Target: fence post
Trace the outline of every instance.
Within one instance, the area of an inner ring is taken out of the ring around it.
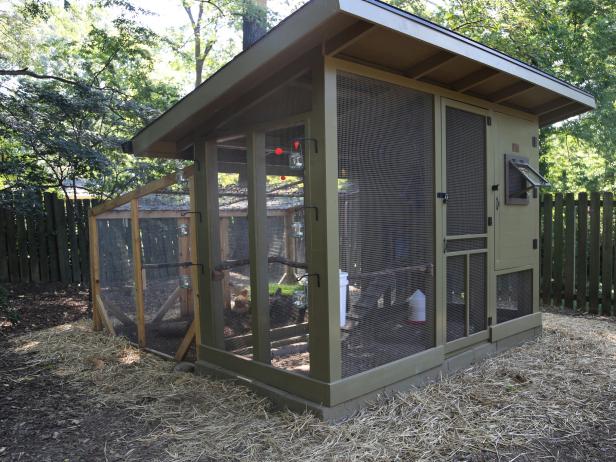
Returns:
[[[543,294],[542,298],[544,305],[549,305],[551,302],[551,293],[552,283],[551,279],[552,273],[552,207],[553,203],[551,194],[547,193],[543,197],[544,205],[543,209],[544,217],[544,226],[542,247],[543,253],[542,278],[543,282],[543,286],[542,290]]]
[[[572,310],[574,306],[575,282],[575,201],[573,193],[567,193],[565,196],[565,249],[564,254],[565,258],[564,271],[564,307]]]
[[[561,307],[563,288],[563,197],[562,193],[557,193],[555,197],[554,216],[554,230],[553,273],[553,278],[554,282],[553,287],[553,305],[560,308]]]
[[[0,283],[7,282],[9,281],[9,267],[7,243],[7,229],[8,215],[5,209],[0,208]]]
[[[577,234],[578,240],[577,256],[576,275],[576,311],[586,311],[587,295],[587,250],[588,228],[588,196],[586,192],[583,192],[578,195],[578,230]]]
[[[613,194],[610,192],[604,192],[603,197],[603,228],[602,251],[602,268],[601,272],[602,290],[602,305],[601,314],[610,316],[611,312],[612,272],[613,232]]]
[[[138,199],[131,199],[131,231],[132,251],[134,267],[135,291],[137,330],[139,347],[145,348],[146,344],[145,319],[145,306],[143,285],[142,272],[141,244],[139,220],[139,204]]]
[[[591,192],[590,215],[590,251],[589,274],[589,313],[598,313],[599,297],[600,258],[600,231],[601,221],[600,192]]]
[[[57,253],[60,281],[64,283],[69,283],[71,279],[68,248],[67,233],[67,225],[64,205],[64,201],[54,195],[52,197],[52,201],[54,205],[54,229],[57,245]]]

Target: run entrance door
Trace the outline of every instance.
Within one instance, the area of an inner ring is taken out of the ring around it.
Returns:
[[[444,299],[446,303],[445,323],[446,341],[451,342],[471,336],[479,341],[487,336],[488,318],[487,302],[488,298],[488,250],[489,246],[487,201],[488,143],[488,118],[487,111],[450,100],[443,100],[442,108],[443,136],[442,184],[447,194],[439,194],[444,203],[445,288],[446,292]]]

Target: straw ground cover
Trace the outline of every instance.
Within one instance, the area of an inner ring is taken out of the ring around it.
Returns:
[[[140,352],[121,339],[94,334],[85,320],[15,337],[9,341],[1,356],[18,358],[22,386],[37,380],[38,373],[62,382],[67,394],[79,393],[78,404],[83,413],[100,413],[100,420],[92,435],[81,434],[91,448],[87,460],[260,460],[304,461],[309,460],[447,460],[469,461],[496,460],[532,461],[541,460],[616,460],[616,381],[616,324],[605,319],[545,314],[543,337],[423,388],[380,398],[367,409],[336,425],[322,422],[311,416],[273,410],[270,402],[233,383],[174,372],[172,364],[149,354]],[[79,422],[52,438],[47,450],[71,460],[81,444],[63,447],[64,435],[79,431]],[[0,434],[3,455],[18,459],[13,449]],[[3,382],[8,383],[16,373],[5,370]],[[44,444],[33,440],[32,445]]]

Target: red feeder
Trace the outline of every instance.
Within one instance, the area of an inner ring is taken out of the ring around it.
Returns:
[[[277,147],[276,149],[275,147],[274,154],[278,156],[279,156],[283,154],[284,152],[283,148],[279,147]]]

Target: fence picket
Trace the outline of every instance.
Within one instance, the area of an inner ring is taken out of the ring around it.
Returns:
[[[603,196],[603,225],[602,252],[601,284],[602,290],[602,301],[601,314],[610,316],[612,307],[611,293],[612,291],[612,272],[613,236],[613,194],[610,192],[605,192]]]
[[[565,260],[564,267],[564,307],[572,310],[574,306],[574,298],[575,288],[574,284],[575,268],[575,201],[573,193],[567,193],[565,196],[565,241],[564,256]]]
[[[587,264],[588,263],[587,256],[588,248],[587,244],[588,236],[588,197],[587,193],[583,192],[578,195],[578,245],[577,254],[576,277],[576,311],[585,312],[587,303],[587,283],[588,279]]]
[[[544,195],[543,199],[544,223],[542,247],[543,254],[542,263],[542,299],[544,304],[548,305],[551,303],[552,281],[552,203],[552,195],[548,193]]]
[[[67,283],[71,282],[69,255],[67,233],[67,223],[64,205],[64,201],[54,196],[53,197],[54,209],[55,231],[58,255],[59,270],[60,282]]]
[[[553,222],[554,220],[553,267],[552,271],[553,277],[553,305],[557,307],[561,306],[563,286],[563,197],[562,193],[557,193],[555,197]]]
[[[599,297],[600,258],[600,229],[601,221],[600,198],[600,193],[592,191],[590,203],[590,249],[589,272],[589,313],[598,313]]]
[[[7,226],[8,216],[6,211],[0,208],[0,283],[9,282],[10,279],[9,274],[9,262],[8,257],[7,238]]]

